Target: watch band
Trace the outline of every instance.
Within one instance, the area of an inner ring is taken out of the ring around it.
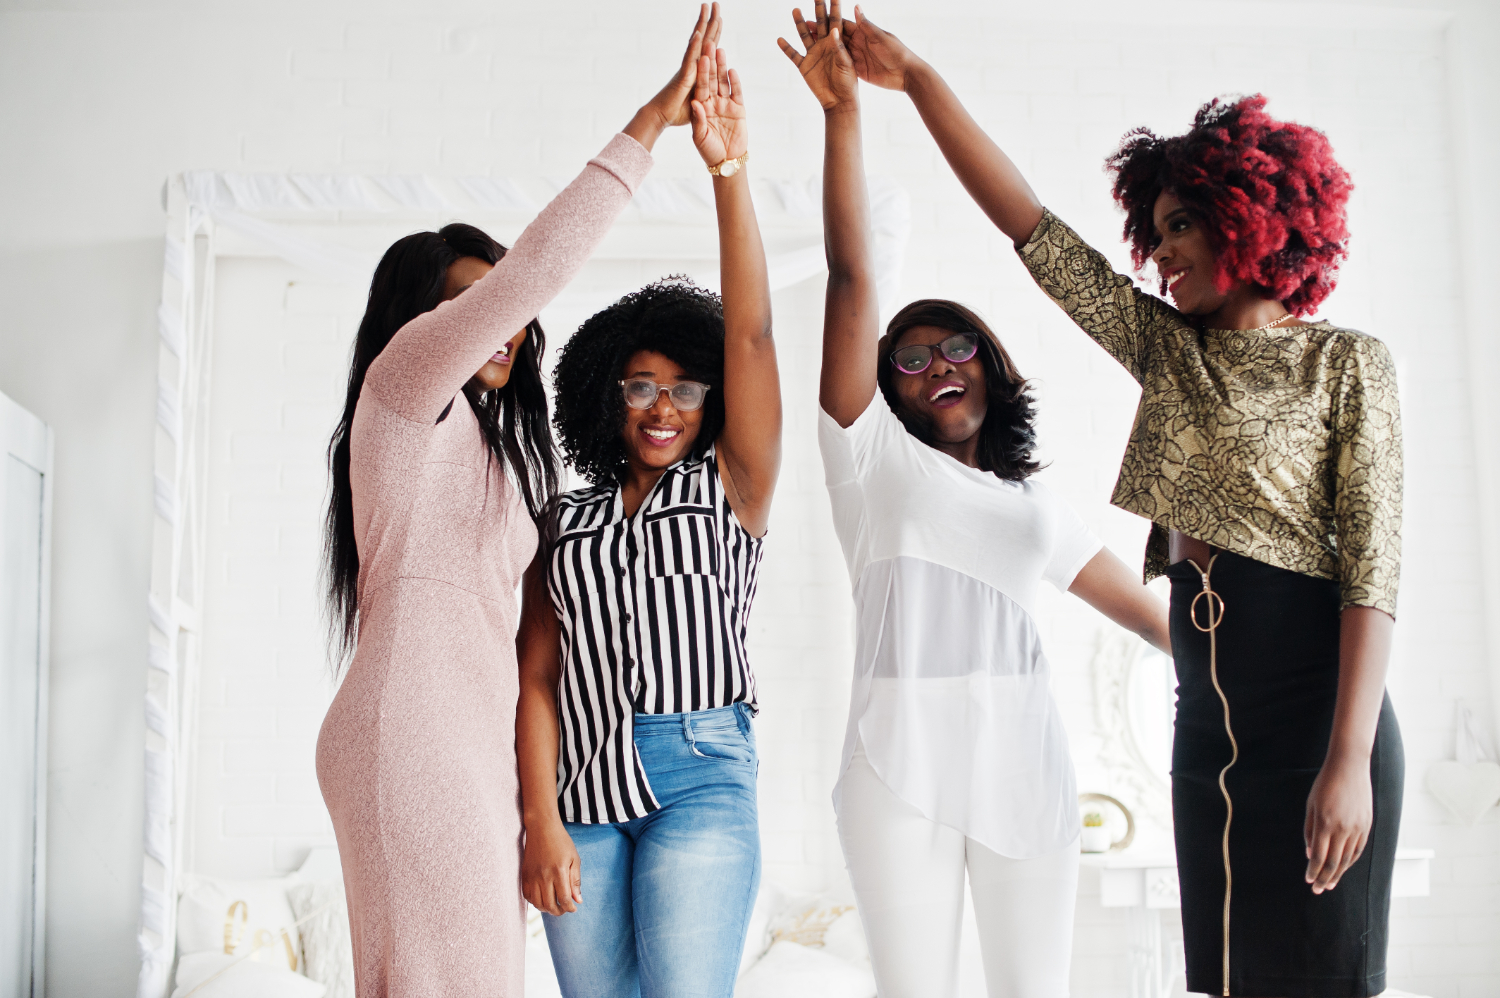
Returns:
[[[742,169],[749,156],[749,150],[734,159],[728,159],[718,164],[708,167],[708,171],[712,176],[732,177]]]

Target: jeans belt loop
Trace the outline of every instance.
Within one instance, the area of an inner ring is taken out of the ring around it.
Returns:
[[[695,748],[695,738],[692,726],[691,719],[692,715],[690,711],[686,711],[682,713],[682,725],[684,738],[690,748]]]
[[[743,701],[739,701],[734,704],[736,719],[742,736],[749,737],[749,712],[748,705]]]

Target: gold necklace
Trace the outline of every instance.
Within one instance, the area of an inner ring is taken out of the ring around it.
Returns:
[[[1291,313],[1287,312],[1280,317],[1263,325],[1249,329],[1239,330],[1219,330],[1227,332],[1255,332],[1266,331],[1293,317]]]

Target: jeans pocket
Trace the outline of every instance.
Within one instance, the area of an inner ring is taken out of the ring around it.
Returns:
[[[695,726],[689,746],[693,754],[700,758],[746,764],[753,764],[758,761],[753,739],[739,724],[733,722],[727,725]]]

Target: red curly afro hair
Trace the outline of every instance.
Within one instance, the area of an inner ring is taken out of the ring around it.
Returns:
[[[1353,185],[1348,174],[1335,159],[1327,136],[1311,127],[1277,120],[1264,113],[1267,99],[1259,94],[1228,102],[1215,99],[1199,109],[1190,132],[1163,139],[1144,127],[1128,132],[1105,165],[1114,178],[1113,196],[1127,214],[1123,232],[1137,269],[1143,269],[1159,241],[1153,225],[1153,209],[1161,191],[1169,191],[1206,225],[1216,254],[1215,285],[1223,294],[1239,279],[1247,282],[1266,298],[1279,301],[1296,316],[1310,315],[1335,287],[1339,263],[1347,256],[1347,201]]]

